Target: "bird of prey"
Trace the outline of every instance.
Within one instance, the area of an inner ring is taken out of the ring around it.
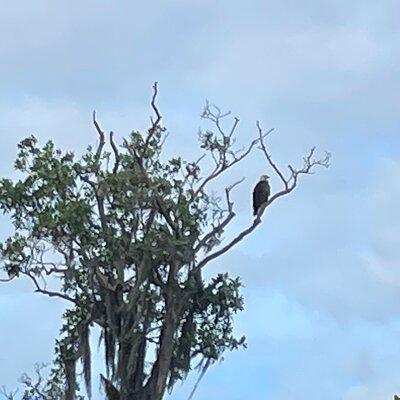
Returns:
[[[270,193],[270,186],[268,182],[269,176],[267,175],[262,175],[259,181],[255,187],[253,191],[253,215],[255,216],[259,216],[259,214],[260,208],[264,208],[268,200]]]

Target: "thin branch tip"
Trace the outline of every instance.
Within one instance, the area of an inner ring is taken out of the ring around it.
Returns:
[[[156,105],[156,100],[158,92],[158,83],[156,80],[153,85],[153,93],[151,101],[151,106],[153,110],[156,115],[156,119],[154,122],[152,118],[151,119],[152,127],[150,128],[152,132],[153,132],[158,125],[162,117]],[[152,137],[151,136],[150,134],[148,138]]]

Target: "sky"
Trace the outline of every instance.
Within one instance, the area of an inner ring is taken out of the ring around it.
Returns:
[[[322,156],[325,150],[332,152],[331,168],[303,178],[295,192],[273,204],[266,212],[261,226],[246,240],[207,267],[208,277],[223,271],[243,277],[245,309],[236,319],[236,331],[247,336],[248,349],[226,354],[224,362],[209,368],[193,399],[276,400],[385,400],[400,392],[400,249],[398,200],[400,196],[400,45],[400,2],[387,0],[255,1],[199,0],[183,1],[83,1],[25,0],[3,3],[0,15],[0,175],[15,176],[12,166],[20,139],[34,133],[42,143],[51,138],[61,149],[80,151],[97,140],[90,119],[95,108],[103,128],[115,131],[118,141],[132,130],[148,127],[152,83],[159,81],[158,103],[170,135],[166,151],[192,159],[200,154],[196,135],[200,126],[206,126],[200,117],[206,98],[240,118],[236,141],[244,146],[256,136],[256,119],[266,128],[276,128],[267,143],[274,159],[284,169],[287,164],[301,165],[303,156],[314,145]],[[0,285],[0,386],[16,389],[18,378],[38,361],[50,362],[64,302],[35,295],[28,281]],[[226,239],[251,223],[251,190],[262,173],[273,175],[260,151],[215,185],[216,190],[236,178],[247,177],[234,194],[237,217]],[[178,386],[167,399],[186,400],[195,382],[195,374],[186,383]],[[12,232],[7,217],[0,216],[0,235],[3,239]],[[271,178],[272,191],[280,190],[279,179]],[[103,398],[95,384],[95,400]]]

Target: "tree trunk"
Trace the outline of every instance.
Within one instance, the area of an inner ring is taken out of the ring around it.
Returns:
[[[173,354],[174,346],[174,337],[178,321],[178,316],[182,307],[181,303],[178,302],[174,293],[171,293],[170,298],[166,305],[166,313],[165,320],[160,339],[160,345],[156,361],[153,366],[151,376],[148,381],[145,388],[145,395],[142,400],[162,400],[165,393],[169,370]]]

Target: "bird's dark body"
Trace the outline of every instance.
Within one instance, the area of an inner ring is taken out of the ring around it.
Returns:
[[[255,187],[253,193],[253,215],[256,216],[260,207],[261,206],[268,201],[268,200],[270,193],[270,186],[268,182],[269,181],[263,180],[264,181],[259,181]]]

